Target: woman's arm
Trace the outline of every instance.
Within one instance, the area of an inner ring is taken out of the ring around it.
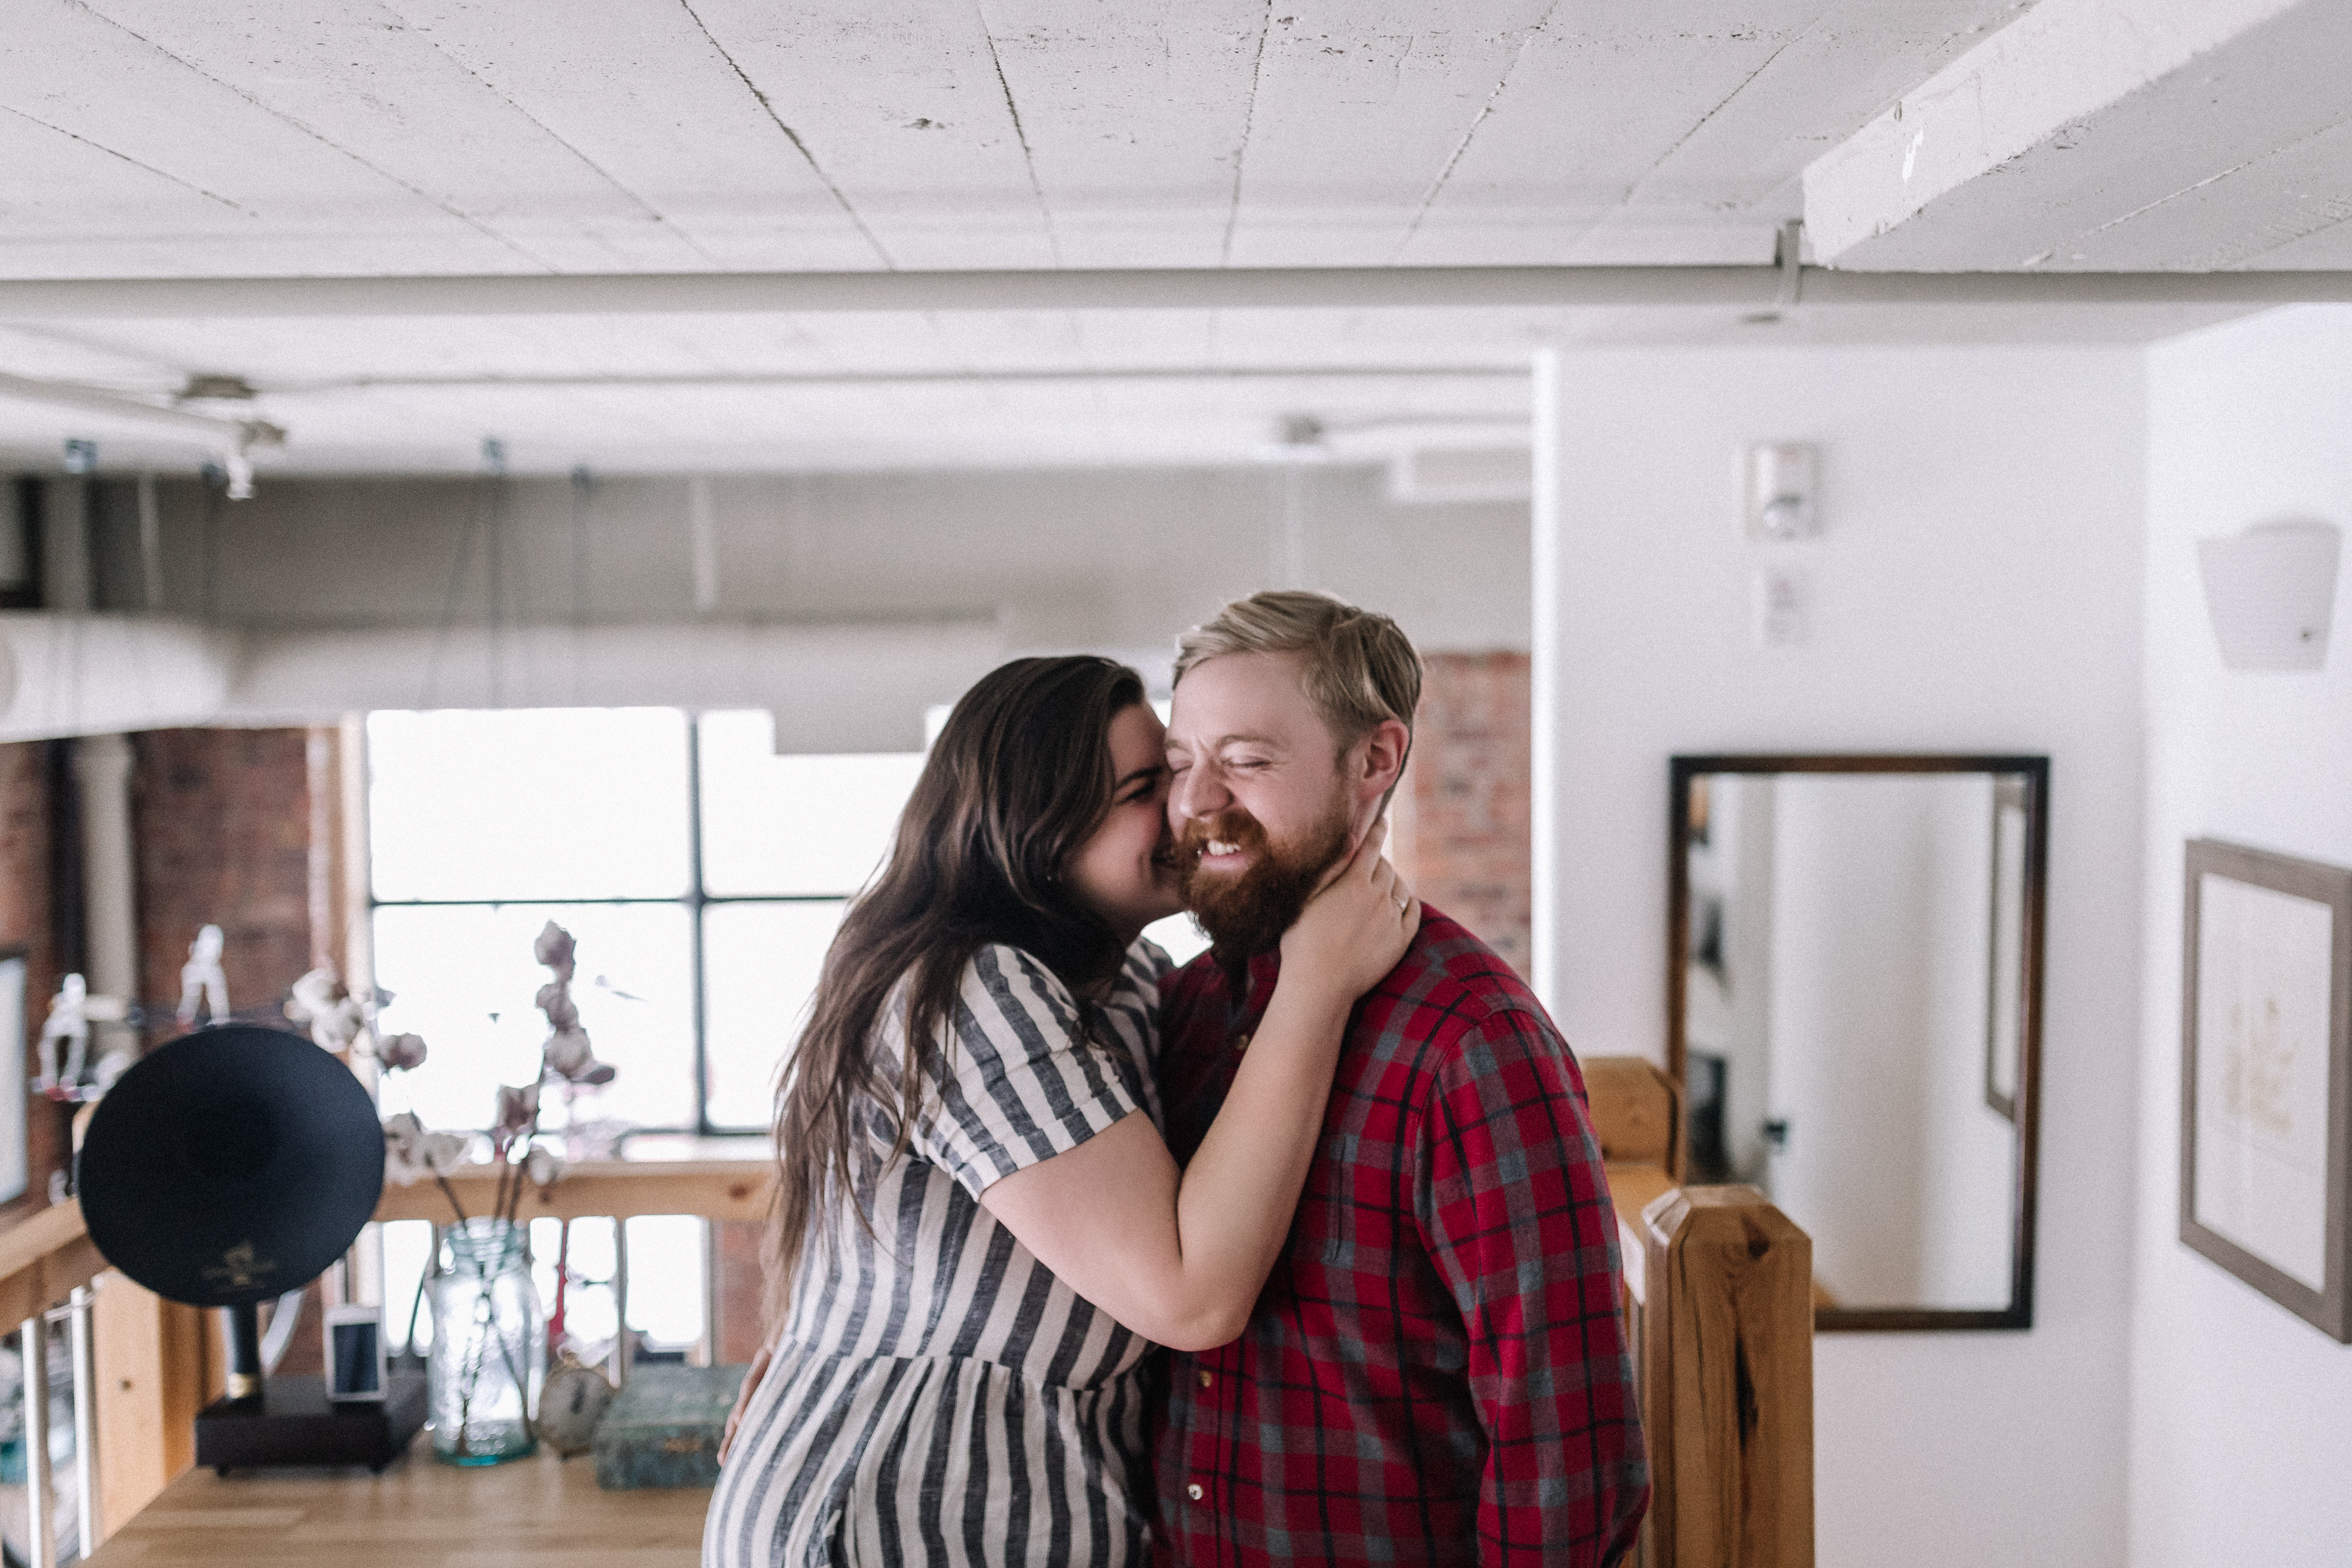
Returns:
[[[1074,1148],[1021,1170],[987,1187],[980,1201],[1061,1281],[1138,1334],[1183,1351],[1213,1348],[1238,1337],[1284,1243],[1316,1147],[1340,1045],[1354,1002],[1395,967],[1420,925],[1420,905],[1384,859],[1373,833],[1283,938],[1280,979],[1220,1113],[1189,1166],[1180,1171],[1147,1114],[1133,1113]]]

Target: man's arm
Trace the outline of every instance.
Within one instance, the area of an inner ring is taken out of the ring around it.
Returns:
[[[1479,1516],[1482,1560],[1492,1568],[1544,1563],[1602,1568],[1628,1555],[1648,1500],[1648,1470],[1628,1353],[1621,1333],[1616,1226],[1600,1155],[1566,1047],[1537,1015],[1500,1011],[1472,1031],[1439,1075],[1419,1134],[1418,1218],[1427,1249],[1462,1313],[1468,1338],[1467,1380],[1489,1443]]]

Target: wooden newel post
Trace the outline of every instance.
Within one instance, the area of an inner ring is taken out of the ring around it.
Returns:
[[[1810,1238],[1752,1186],[1678,1187],[1645,1208],[1645,1286],[1641,1333],[1645,1424],[1654,1480],[1650,1560],[1658,1568],[1811,1568],[1814,1559],[1812,1415],[1812,1276]]]

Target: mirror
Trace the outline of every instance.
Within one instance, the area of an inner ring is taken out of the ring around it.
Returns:
[[[1669,904],[1669,1069],[1686,1087],[1691,1183],[1752,1183],[1812,1237],[1818,1329],[2027,1328],[2031,1323],[2034,1158],[2048,759],[2041,757],[1699,756],[1672,760],[1673,862]]]

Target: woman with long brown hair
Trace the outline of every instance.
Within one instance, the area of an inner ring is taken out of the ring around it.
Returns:
[[[1135,673],[1107,659],[1020,659],[986,675],[957,705],[927,760],[882,871],[845,917],[777,1101],[782,1326],[747,1384],[705,1532],[705,1568],[844,1563],[1121,1565],[1143,1561],[1150,1497],[1143,1409],[1152,1346],[1213,1347],[1238,1334],[1282,1247],[1310,1159],[1349,1009],[1403,954],[1420,911],[1368,838],[1283,937],[1281,979],[1215,1126],[1181,1172],[1161,1140],[1152,1074],[1158,984],[1168,960],[1140,930],[1182,906],[1167,825],[1164,737]]]

